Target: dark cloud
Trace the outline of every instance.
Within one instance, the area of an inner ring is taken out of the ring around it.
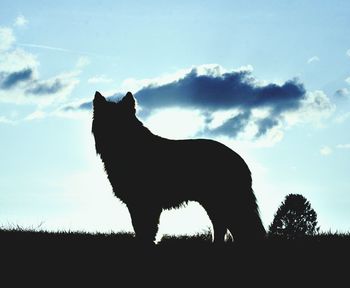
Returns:
[[[81,109],[90,110],[92,109],[92,102],[86,102],[79,105],[80,110]]]
[[[46,82],[38,83],[38,82],[34,84],[30,89],[29,87],[26,91],[26,93],[37,95],[54,94],[58,92],[64,88],[65,86],[60,80],[56,79],[53,83],[44,83]]]
[[[345,97],[349,95],[350,95],[350,93],[349,89],[345,88],[343,88],[336,90],[335,95],[336,96],[341,97]]]
[[[202,132],[199,134],[214,136],[223,136],[228,135],[231,137],[236,137],[239,132],[243,130],[246,125],[247,125],[251,115],[252,114],[248,111],[240,113],[239,114],[227,120],[221,125],[213,129],[209,129],[207,128]]]
[[[91,110],[93,107],[93,103],[92,101],[89,101],[85,102],[77,106],[69,105],[63,108],[63,110]]]
[[[201,110],[205,117],[206,127],[200,134],[202,135],[235,137],[239,132],[243,130],[250,121],[254,121],[257,128],[256,138],[262,136],[279,123],[282,118],[282,112],[297,110],[301,105],[306,96],[306,92],[303,85],[296,80],[290,80],[280,85],[272,83],[262,85],[257,83],[251,72],[247,71],[230,72],[220,75],[209,74],[207,75],[200,75],[196,69],[192,69],[189,73],[179,80],[163,85],[151,85],[143,88],[134,95],[142,109],[139,115],[142,119],[148,117],[154,110],[172,107],[176,107]],[[209,129],[209,125],[213,118],[212,112],[218,111],[229,110],[230,109],[238,109],[239,114],[226,120],[222,125],[214,129]],[[258,108],[266,108],[270,111],[268,116],[258,119],[252,117],[251,110]],[[91,102],[85,102],[78,107],[81,109],[91,109]]]
[[[171,83],[160,86],[149,86],[142,89],[135,94],[139,104],[143,109],[142,115],[144,116],[156,109],[168,107],[180,107],[194,109],[200,109],[204,113],[207,126],[212,121],[211,113],[216,111],[236,108],[241,111],[239,114],[226,120],[222,125],[214,129],[205,128],[200,134],[214,136],[223,136],[236,137],[239,132],[243,130],[250,121],[255,121],[257,128],[256,138],[262,136],[279,123],[283,112],[288,111],[295,110],[299,108],[306,92],[302,84],[295,80],[291,80],[279,85],[271,83],[264,85],[258,85],[249,71],[231,72],[219,76],[209,75],[199,75],[196,69],[194,69],[183,78]],[[251,116],[251,110],[255,108],[269,108],[270,112],[267,117],[257,120],[253,120]]]
[[[17,85],[19,82],[28,81],[32,79],[33,71],[29,68],[23,70],[10,73],[2,72],[0,74],[0,87],[5,90],[10,89]]]
[[[77,106],[69,105],[62,108],[63,111],[67,111],[84,110],[91,110],[93,106],[91,101],[87,102],[85,102]]]
[[[91,110],[93,107],[92,101],[87,101],[89,102],[84,102],[78,105],[69,105],[62,108],[63,111],[67,111],[82,110]],[[117,102],[125,95],[121,93],[118,93],[110,97],[108,97],[108,100],[111,101]]]
[[[0,72],[0,88],[4,90],[8,90],[14,88],[20,83],[25,82],[25,88],[26,86],[25,92],[26,94],[43,95],[50,94],[54,94],[58,92],[66,87],[66,85],[62,83],[59,79],[52,81],[42,81],[40,82],[33,78],[33,70],[29,68],[20,71],[12,72],[13,73],[5,72]]]
[[[160,86],[149,86],[142,89],[135,94],[139,104],[144,108],[149,109],[168,107],[180,107],[197,108],[208,111],[212,111],[235,108],[240,108],[244,110],[261,107],[270,107],[277,112],[298,108],[301,99],[303,99],[305,92],[303,85],[294,80],[288,81],[282,85],[273,84],[263,85],[257,85],[254,79],[248,71],[234,72],[226,73],[220,76],[206,75],[198,75],[197,70],[194,69],[183,78],[171,83]]]
[[[270,129],[278,125],[279,121],[280,120],[270,117],[266,117],[268,118],[264,118],[256,122],[256,123],[258,127],[258,132],[256,133],[256,137],[259,137],[264,135]]]

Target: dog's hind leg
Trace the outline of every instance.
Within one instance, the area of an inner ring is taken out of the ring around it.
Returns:
[[[203,207],[206,211],[212,223],[213,227],[213,242],[215,245],[224,243],[225,233],[226,235],[227,229],[225,223],[225,219],[223,216],[223,211],[222,211],[213,205],[211,204],[202,204]]]

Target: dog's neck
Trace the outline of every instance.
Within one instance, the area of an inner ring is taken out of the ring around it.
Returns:
[[[149,142],[153,142],[155,137],[159,138],[151,132],[147,127],[143,126],[142,122],[135,118],[135,122],[122,132],[114,133],[114,131],[105,131],[97,137],[96,148],[97,153],[104,157],[108,157],[112,154],[120,154],[125,153],[128,151],[141,148]]]

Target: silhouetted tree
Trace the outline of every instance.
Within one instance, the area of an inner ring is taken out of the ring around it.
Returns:
[[[269,234],[273,236],[278,236],[289,239],[293,239],[302,237],[306,235],[315,235],[319,231],[319,227],[317,227],[317,215],[314,209],[311,208],[311,204],[306,198],[299,194],[290,194],[286,196],[284,203],[282,202],[275,215],[272,223],[269,227]]]

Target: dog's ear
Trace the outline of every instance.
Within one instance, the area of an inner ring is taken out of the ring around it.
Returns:
[[[127,92],[127,94],[123,97],[121,101],[123,104],[124,105],[129,109],[135,113],[136,112],[135,105],[135,99],[132,94],[131,92]]]
[[[106,100],[104,96],[102,96],[102,94],[97,91],[96,90],[94,99],[93,101],[94,105],[99,103],[103,103],[107,101]]]

